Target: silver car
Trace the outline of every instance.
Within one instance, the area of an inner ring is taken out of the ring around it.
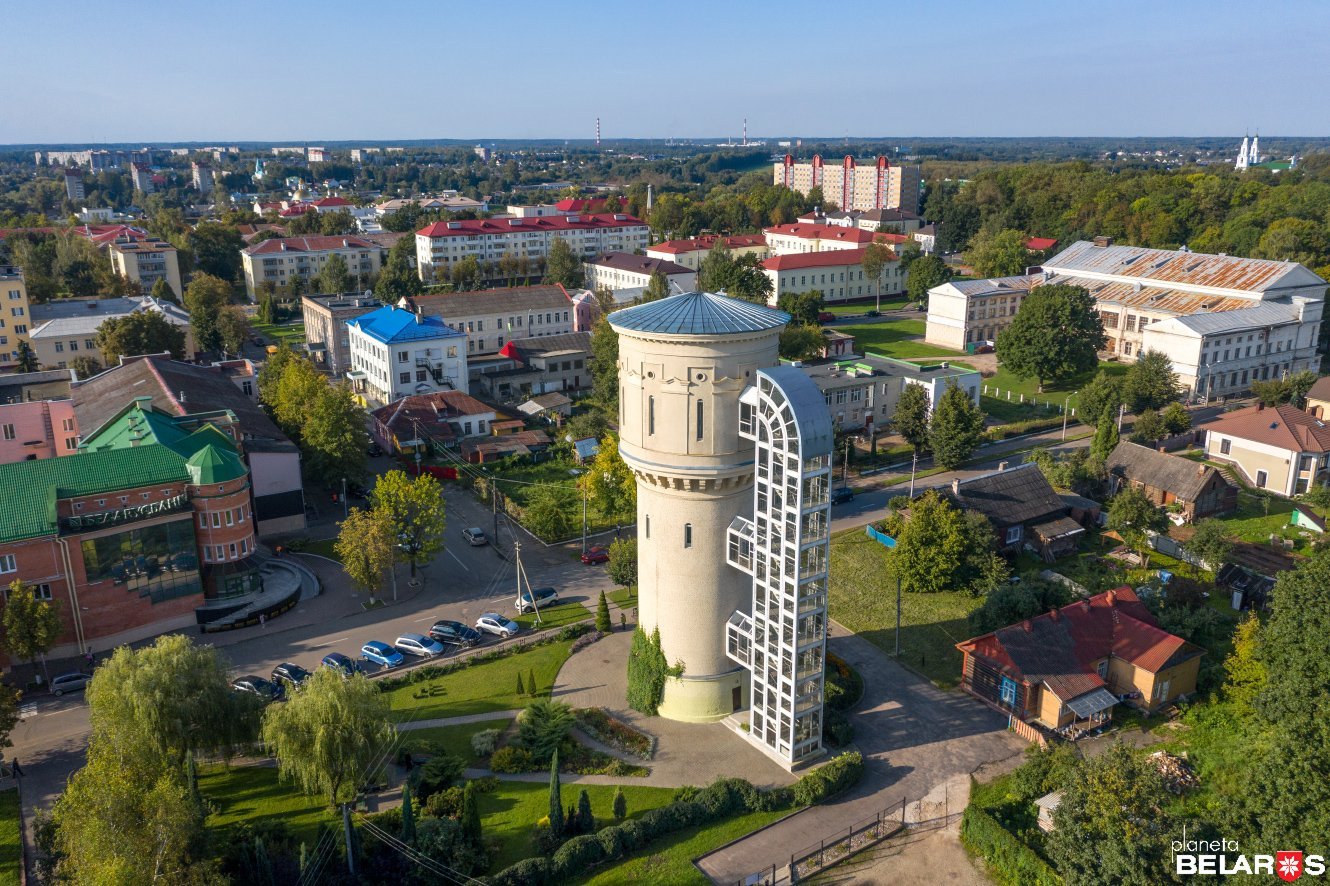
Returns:
[[[92,679],[91,675],[76,672],[58,675],[51,680],[51,693],[58,697],[68,692],[76,692],[83,691]]]
[[[471,527],[462,530],[462,535],[469,545],[474,546],[483,546],[488,544],[488,539],[482,528],[476,527]]]

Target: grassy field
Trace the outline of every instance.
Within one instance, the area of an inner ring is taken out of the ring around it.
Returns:
[[[569,655],[572,640],[552,643],[458,670],[436,679],[404,685],[388,693],[393,719],[400,721],[433,719],[523,708],[531,699],[516,694],[517,679],[520,672],[525,680],[528,672],[534,672],[540,696],[547,696],[558,671]],[[431,692],[422,699],[413,696],[424,692]]]
[[[1006,401],[1007,391],[1011,392],[1011,403],[1018,406],[1022,394],[1027,401],[1035,398],[1039,403],[1054,402],[1060,408],[1070,394],[1070,407],[1075,408],[1078,402],[1076,393],[1102,369],[1111,376],[1122,377],[1130,366],[1122,362],[1102,361],[1096,369],[1063,382],[1045,384],[1043,393],[1039,392],[1037,380],[1033,379],[1020,379],[1001,366],[993,376],[983,379],[991,399]],[[994,392],[1001,392],[997,397]]]
[[[0,886],[17,886],[21,882],[22,854],[20,827],[20,807],[17,789],[0,792]]]
[[[895,584],[888,574],[889,550],[857,529],[834,535],[831,546],[830,614],[832,618],[890,654],[895,650]],[[901,661],[944,688],[956,684],[960,674],[961,656],[953,645],[970,637],[966,617],[982,603],[982,599],[960,592],[904,593],[902,597]]]
[[[961,352],[926,344],[922,340],[925,330],[925,322],[919,319],[903,318],[882,321],[839,325],[835,327],[838,331],[854,335],[856,339],[856,350],[873,352],[885,356],[904,359],[936,357],[964,357]]]
[[[292,784],[280,782],[276,767],[265,766],[221,767],[200,767],[198,777],[200,794],[217,807],[217,813],[208,819],[208,826],[224,828],[239,824],[271,819],[284,822],[298,841],[306,842],[312,849],[322,822],[333,820],[334,816],[323,797],[312,797],[301,794]]]
[[[492,858],[491,871],[496,872],[524,858],[539,854],[531,839],[534,825],[549,812],[548,785],[543,782],[519,782],[503,781],[496,792],[479,794],[479,806],[485,838],[499,843]],[[649,810],[669,804],[673,797],[673,789],[623,785],[630,819]],[[593,811],[601,825],[613,822],[611,808],[615,787],[610,785],[586,785]],[[575,803],[583,786],[565,783],[562,788],[564,806]]]
[[[826,305],[822,310],[839,316],[847,316],[862,315],[871,310],[878,310],[882,312],[902,309],[910,303],[908,297],[898,296],[889,298],[885,296],[880,300],[880,308],[876,301],[862,301],[849,304]]]
[[[608,599],[615,605],[622,609],[630,609],[634,608],[638,605],[637,590],[635,586],[630,587],[621,587],[612,592],[607,595]]]
[[[471,739],[475,734],[490,729],[504,730],[514,721],[506,717],[491,720],[414,730],[403,733],[403,746],[417,753],[424,752],[427,747],[436,747],[447,753],[457,756],[471,764],[475,759],[471,745]]]
[[[284,343],[294,348],[303,343],[305,339],[305,331],[303,322],[298,322],[278,325],[251,321],[250,325],[254,332],[264,338],[267,343]]]
[[[692,860],[787,815],[788,811],[751,812],[707,826],[688,828],[632,854],[614,866],[599,872],[584,882],[589,886],[617,886],[622,883],[637,886],[675,886],[681,884],[709,884],[709,880],[692,864]]]
[[[530,612],[514,618],[525,630],[543,629],[560,626],[584,620],[593,616],[594,612],[581,602],[566,602],[558,605],[544,608],[540,611],[540,625],[536,624],[536,612]]]
[[[318,555],[336,561],[340,562],[340,558],[337,556],[335,548],[336,538],[329,538],[327,539],[309,539],[305,540],[300,552]]]

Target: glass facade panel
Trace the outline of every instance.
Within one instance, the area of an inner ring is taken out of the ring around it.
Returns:
[[[109,580],[142,597],[149,597],[154,604],[202,592],[192,517],[160,524],[132,528],[112,535],[84,539],[81,545],[88,582]]]

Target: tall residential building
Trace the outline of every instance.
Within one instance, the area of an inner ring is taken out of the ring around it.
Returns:
[[[80,203],[86,200],[86,194],[83,179],[82,170],[77,168],[65,168],[63,176],[67,199],[72,203]]]
[[[107,249],[113,269],[121,277],[139,284],[144,294],[150,294],[157,280],[165,280],[178,300],[183,297],[183,284],[179,270],[177,250],[168,243],[150,235],[139,235],[124,233],[101,245]]]
[[[1060,284],[1084,287],[1094,299],[1107,335],[1106,354],[1131,362],[1150,349],[1166,353],[1189,395],[1199,397],[1230,395],[1248,390],[1252,381],[1278,378],[1305,370],[1319,372],[1318,340],[1327,283],[1298,263],[1116,245],[1108,238],[1077,242],[1045,262],[1038,273],[991,280],[955,281],[934,288],[929,294],[926,342],[959,350],[989,343],[1012,321],[1026,295],[1039,285]]]
[[[834,203],[843,210],[897,209],[912,213],[918,212],[922,178],[919,166],[893,166],[887,158],[879,156],[872,166],[858,166],[852,156],[846,155],[839,165],[826,166],[819,154],[806,163],[796,163],[792,155],[787,155],[773,167],[773,182],[805,195],[816,187],[820,187],[825,200]]]
[[[251,300],[257,300],[259,287],[266,281],[281,289],[286,289],[297,276],[306,282],[319,273],[332,255],[338,255],[344,260],[356,291],[363,291],[370,280],[380,269],[384,251],[378,244],[361,237],[348,235],[277,238],[266,240],[242,249],[241,256],[247,292]]]
[[[194,188],[204,194],[211,194],[215,186],[214,172],[209,164],[197,161],[191,162],[192,183]]]
[[[446,390],[469,392],[466,349],[461,342],[466,336],[434,317],[386,306],[363,316],[346,321],[352,368],[347,374],[354,390],[372,407],[388,404],[410,395]]]
[[[607,319],[619,336],[620,454],[636,477],[640,627],[648,633],[658,628],[666,661],[684,666],[682,676],[668,678],[658,713],[667,718],[695,722],[718,721],[743,708],[748,681],[742,668],[726,656],[726,623],[736,610],[747,610],[752,585],[726,563],[727,531],[735,517],[751,515],[755,452],[751,439],[739,436],[740,397],[762,370],[777,365],[778,339],[790,316],[781,311],[715,294],[694,292],[615,311]]]
[[[136,163],[131,164],[131,179],[134,190],[143,194],[151,194],[155,190],[150,166],[144,163]]]
[[[751,708],[744,736],[789,769],[823,755],[822,736],[829,561],[831,465],[834,431],[819,388],[796,366],[759,369],[754,382],[740,395],[739,437],[753,442],[756,468],[751,520],[737,515],[728,529],[727,563],[753,577],[750,606],[735,610],[726,626],[728,656],[749,670]]]
[[[346,321],[368,314],[383,306],[378,300],[355,293],[339,295],[304,295],[301,304],[305,333],[305,348],[317,367],[336,376],[342,375],[351,368],[349,333]]]
[[[20,343],[29,341],[29,331],[32,321],[30,316],[31,312],[23,273],[19,267],[0,264],[0,366],[11,367],[19,360]]]
[[[455,263],[472,256],[480,263],[483,272],[496,267],[505,254],[543,265],[554,240],[563,239],[579,257],[590,258],[601,252],[634,252],[645,247],[648,241],[649,229],[645,222],[628,215],[616,213],[529,218],[504,218],[438,221],[416,232],[417,268],[422,280],[446,279]]]

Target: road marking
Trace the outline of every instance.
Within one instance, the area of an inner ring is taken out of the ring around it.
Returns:
[[[470,571],[469,567],[464,563],[450,550],[446,552],[467,571]]]
[[[336,644],[345,640],[349,639],[349,635],[322,644],[318,644],[310,648],[317,649]]]

